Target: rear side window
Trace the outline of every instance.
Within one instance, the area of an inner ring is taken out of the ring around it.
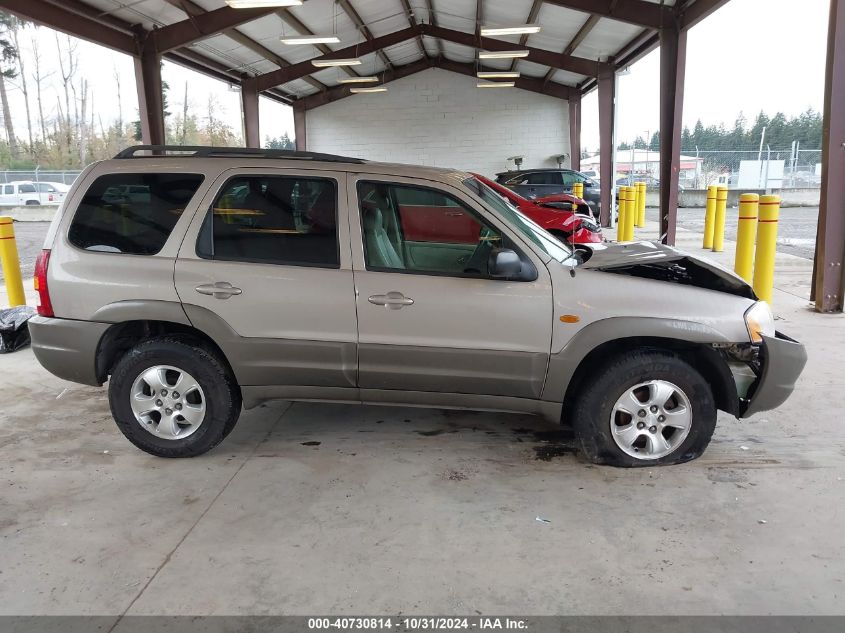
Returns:
[[[548,185],[558,185],[562,184],[561,174],[558,172],[536,172],[528,175],[527,184]]]
[[[4,188],[4,194],[14,194],[14,186],[12,185],[5,185]]]
[[[197,253],[200,257],[208,259],[300,266],[339,268],[339,251],[337,229],[337,183],[333,179],[304,177],[251,175],[232,178],[223,186],[208,215],[198,238]]]
[[[19,185],[19,192],[22,193],[35,193],[36,191],[35,186],[30,184],[22,184],[24,185]]]
[[[122,173],[101,176],[94,181],[86,193],[72,221],[68,235],[69,240],[74,246],[91,251],[144,255],[153,255],[161,250],[175,225],[201,184],[204,177],[198,174],[166,173]]]

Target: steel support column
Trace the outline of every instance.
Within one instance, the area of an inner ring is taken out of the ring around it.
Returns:
[[[660,132],[660,241],[674,246],[676,229],[679,181],[681,132],[686,58],[686,31],[681,31],[678,24],[674,23],[666,26],[660,30]]]
[[[599,171],[601,184],[600,191],[600,222],[602,226],[610,226],[614,194],[614,186],[615,180],[613,172],[615,145],[615,116],[616,98],[615,94],[616,84],[615,70],[605,67],[600,72],[598,78],[598,101],[600,145],[600,167]]]
[[[298,107],[296,103],[293,108],[294,120],[295,148],[299,151],[305,151],[307,147],[306,132],[306,110],[302,107]]]
[[[570,167],[575,170],[580,170],[581,136],[581,95],[574,92],[569,99],[569,121],[570,143]]]
[[[246,147],[255,148],[260,148],[259,117],[259,102],[257,86],[254,79],[247,77],[242,79],[241,90],[241,100],[244,132],[244,136]]]
[[[816,310],[820,312],[842,312],[845,292],[845,275],[843,263],[845,259],[845,180],[842,176],[845,172],[845,0],[831,0],[828,36],[822,148],[822,177],[820,206],[814,267],[813,294]]]
[[[142,138],[145,144],[161,145],[165,144],[165,132],[161,72],[161,56],[157,54],[149,39],[143,47],[141,55],[134,57],[135,74],[139,108]]]

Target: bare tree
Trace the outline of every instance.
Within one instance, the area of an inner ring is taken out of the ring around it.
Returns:
[[[79,100],[80,105],[79,112],[77,119],[77,145],[80,164],[84,166],[87,152],[86,114],[88,99],[88,84],[87,79],[82,79],[80,83],[81,98]]]
[[[185,83],[185,90],[183,106],[182,126],[181,135],[181,145],[186,145],[187,129],[187,123],[189,106],[188,95],[188,80]]]
[[[115,81],[118,104],[118,113],[116,123],[119,137],[122,138],[123,134],[123,128],[124,124],[123,121],[121,89],[120,74],[115,66],[113,69],[113,76]]]
[[[34,147],[34,141],[32,125],[31,113],[28,87],[23,56],[21,55],[21,51],[18,34],[22,23],[18,20],[14,20],[11,30],[18,64],[20,80],[20,86],[24,99],[27,127],[29,147],[29,151],[32,152]]]
[[[47,133],[46,120],[44,115],[42,94],[44,84],[49,77],[53,74],[52,72],[44,74],[41,67],[41,56],[38,44],[37,38],[32,35],[31,40],[32,57],[34,69],[33,78],[36,85],[36,96],[41,134],[43,142],[47,143]]]
[[[12,15],[0,13],[0,104],[2,108],[3,119],[12,158],[18,158],[20,154],[10,110],[7,91],[6,80],[18,76],[14,63],[17,58],[17,53],[12,43],[8,38],[8,34],[12,30],[15,19]]]
[[[59,57],[58,61],[60,73],[64,91],[65,101],[65,134],[68,154],[70,154],[73,143],[73,135],[74,123],[71,119],[71,92],[75,92],[75,87],[73,83],[73,79],[76,73],[78,64],[77,45],[75,41],[68,35],[66,35],[67,48],[63,52],[58,32],[55,35],[57,48]],[[74,109],[77,113],[77,122],[78,120],[78,106],[74,100]]]

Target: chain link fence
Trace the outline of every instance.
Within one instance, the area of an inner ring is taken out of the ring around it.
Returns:
[[[681,186],[693,189],[703,189],[711,185],[727,185],[729,189],[740,188],[778,189],[801,188],[819,188],[821,184],[821,171],[822,151],[818,149],[797,149],[793,148],[779,149],[764,147],[762,151],[758,149],[750,150],[726,150],[702,151],[685,149],[681,151],[682,156],[697,159],[693,161],[682,159]]]
[[[80,170],[0,170],[0,183],[7,183],[19,181],[45,182],[60,183],[68,185],[72,184],[82,171]]]

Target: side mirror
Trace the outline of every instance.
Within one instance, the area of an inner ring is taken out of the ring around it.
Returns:
[[[503,248],[494,248],[489,257],[488,268],[489,274],[492,278],[499,279],[511,279],[517,277],[522,271],[522,262],[518,254],[514,250]]]

